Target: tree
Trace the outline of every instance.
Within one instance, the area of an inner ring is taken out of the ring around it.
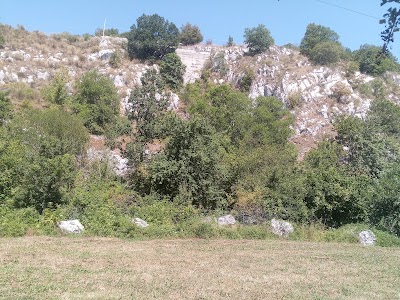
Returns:
[[[154,138],[155,134],[155,127],[159,119],[165,112],[168,106],[168,98],[163,94],[165,83],[156,70],[152,69],[147,71],[142,77],[141,80],[142,86],[133,90],[128,101],[132,107],[128,116],[130,120],[136,121],[137,135],[137,139],[147,142]]]
[[[339,43],[331,41],[325,41],[327,42],[322,42],[317,44],[310,52],[309,57],[311,61],[317,64],[326,65],[328,65],[336,63],[340,60],[344,52],[342,47]]]
[[[252,28],[246,28],[244,34],[245,44],[247,44],[249,51],[250,54],[253,55],[266,51],[271,46],[274,44],[274,40],[271,36],[270,31],[263,25],[261,24],[256,27]]]
[[[166,20],[162,17],[156,14],[152,15],[143,15],[137,19],[137,25],[132,25],[131,30],[128,36],[128,53],[131,59],[133,58],[146,59],[153,58],[160,59],[166,54],[174,52],[179,44],[179,31],[175,24]]]
[[[44,209],[64,202],[66,193],[70,191],[72,187],[77,166],[75,157],[82,154],[88,138],[87,132],[80,119],[56,109],[42,111],[32,110],[26,111],[15,117],[6,127],[1,137],[0,150],[0,204],[7,203],[15,207],[33,207],[42,213]]]
[[[232,36],[229,36],[228,39],[226,46],[229,47],[235,46],[234,45],[234,41]]]
[[[43,89],[43,95],[46,100],[52,103],[59,105],[64,105],[69,97],[66,84],[67,84],[69,78],[68,73],[66,69],[62,69],[62,70],[57,72],[54,76],[50,84]]]
[[[388,51],[389,44],[394,41],[394,33],[398,31],[399,31],[398,25],[400,24],[400,9],[391,7],[387,10],[387,13],[383,15],[384,19],[380,20],[381,25],[382,24],[386,24],[385,26],[385,30],[381,32],[381,37],[384,42],[383,49],[382,47],[382,52],[385,53]],[[381,0],[381,6],[382,6],[388,3],[395,3],[400,4],[400,0]]]
[[[187,121],[176,118],[174,124],[170,129],[170,133],[164,153],[157,156],[151,164],[149,171],[152,189],[162,195],[169,196],[171,200],[180,195],[183,196],[185,201],[191,201],[193,205],[207,209],[223,208],[226,207],[226,193],[224,189],[225,174],[220,164],[221,159],[220,157],[225,151],[220,147],[221,140],[205,119],[194,118]]]
[[[339,38],[338,34],[329,28],[324,26],[311,23],[307,27],[304,37],[301,41],[300,48],[300,53],[310,58],[313,48],[318,44],[324,42],[334,42],[338,43]]]
[[[175,53],[170,53],[165,55],[162,60],[160,66],[160,74],[165,82],[172,90],[176,91],[182,86],[183,82],[183,77],[185,73],[186,67],[182,62],[179,56]]]
[[[364,44],[358,50],[354,51],[354,57],[355,61],[359,64],[361,72],[375,76],[381,75],[388,71],[393,71],[399,68],[395,57],[388,51],[382,53],[381,47],[372,45]]]
[[[202,35],[198,26],[190,24],[191,23],[186,23],[185,25],[181,27],[181,31],[179,36],[180,42],[184,45],[192,45],[203,42],[203,35]]]
[[[107,77],[95,71],[90,71],[85,73],[76,84],[76,93],[74,99],[73,108],[75,112],[81,116],[84,121],[84,123],[91,133],[96,134],[103,134],[105,129],[108,125],[113,123],[119,111],[119,97],[113,82]]]

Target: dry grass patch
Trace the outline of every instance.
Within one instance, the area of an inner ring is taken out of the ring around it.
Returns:
[[[69,238],[25,237],[26,238],[0,239],[0,294],[2,299],[400,299],[400,249],[391,249],[378,247],[364,248],[358,245],[326,243],[314,243],[283,241],[267,241],[183,240],[128,241],[102,238]]]

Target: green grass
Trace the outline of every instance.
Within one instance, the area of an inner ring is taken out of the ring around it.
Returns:
[[[362,247],[358,244],[338,243],[322,243],[279,240],[208,240],[201,239],[136,241],[106,238],[72,237],[21,237],[21,238],[0,238],[0,299],[400,299],[400,248]]]

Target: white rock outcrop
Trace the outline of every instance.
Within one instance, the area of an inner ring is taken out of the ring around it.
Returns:
[[[374,233],[370,230],[364,230],[366,231],[361,231],[358,236],[360,244],[364,246],[371,246],[375,245],[376,239],[376,237]]]
[[[217,224],[221,226],[234,225],[236,222],[235,218],[232,215],[228,214],[229,215],[222,216],[217,219]]]
[[[274,219],[272,219],[271,222],[271,229],[274,234],[284,237],[288,237],[294,230],[294,229],[291,223],[285,221]]]
[[[79,220],[75,219],[73,220],[71,220],[61,221],[58,226],[63,232],[70,233],[79,234],[83,232],[84,231],[84,227],[80,222]]]

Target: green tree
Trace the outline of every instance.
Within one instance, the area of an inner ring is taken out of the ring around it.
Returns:
[[[244,41],[248,48],[251,55],[255,55],[256,54],[261,53],[269,49],[269,47],[273,45],[274,44],[274,40],[271,35],[270,32],[264,25],[261,24],[256,27],[252,28],[246,28],[245,30],[244,37],[245,41]]]
[[[137,25],[132,25],[131,30],[128,36],[128,53],[131,59],[134,58],[145,59],[154,58],[158,59],[169,53],[174,52],[179,43],[179,30],[175,24],[166,20],[162,17],[156,14],[152,15],[143,15],[137,19]]]
[[[311,61],[317,64],[326,65],[330,65],[336,63],[340,60],[343,55],[344,52],[342,47],[339,43],[331,41],[328,41],[319,43],[315,46],[314,46],[310,52],[309,57]]]
[[[223,169],[220,164],[220,156],[225,152],[221,146],[221,140],[215,133],[212,127],[203,119],[195,118],[187,121],[176,118],[174,124],[170,129],[170,133],[164,153],[157,156],[150,165],[149,171],[151,183],[151,188],[155,191],[172,199],[180,195],[184,195],[187,201],[191,201],[193,205],[207,209],[221,208],[226,207],[226,193],[224,189],[225,174]]]
[[[185,25],[181,27],[180,35],[179,36],[180,42],[184,45],[192,45],[200,43],[203,41],[203,35],[202,35],[198,26],[190,24],[191,23],[186,23]]]
[[[234,45],[234,41],[232,36],[229,36],[228,39],[226,46],[229,47],[235,46]]]
[[[339,39],[339,35],[328,27],[312,23],[307,26],[305,34],[301,41],[300,46],[300,53],[310,58],[310,56],[314,47],[318,44],[324,42],[334,42],[338,43]]]
[[[165,85],[164,81],[155,69],[147,71],[142,77],[141,80],[142,86],[133,90],[128,101],[131,106],[130,112],[128,116],[130,120],[135,121],[137,132],[136,138],[146,142],[154,138],[156,135],[155,129],[158,121],[165,112],[168,106],[168,97],[163,93]]]
[[[0,146],[0,204],[7,204],[17,207],[33,207],[41,213],[47,208],[65,202],[67,193],[71,190],[77,166],[75,157],[82,154],[88,138],[87,132],[80,119],[59,110],[52,109],[43,111],[29,110],[15,117],[6,127],[2,134]]]
[[[381,32],[381,37],[384,42],[383,49],[382,47],[382,52],[384,53],[388,52],[389,43],[394,42],[394,33],[398,31],[399,31],[400,15],[400,9],[395,7],[390,7],[387,11],[383,16],[385,18],[380,21],[381,24],[385,24],[385,30]],[[400,4],[400,0],[381,0],[381,6],[382,6],[388,3],[395,3]]]
[[[58,105],[64,105],[67,101],[69,97],[66,84],[68,83],[68,79],[69,79],[68,73],[66,69],[62,69],[62,70],[57,72],[54,76],[52,80],[49,85],[48,85],[43,89],[42,93],[45,99],[51,103],[57,104]]]
[[[119,97],[113,82],[107,77],[95,71],[90,71],[85,73],[76,84],[76,91],[73,106],[74,111],[84,120],[84,124],[92,134],[103,134],[106,127],[114,122],[119,112]]]
[[[398,70],[398,66],[396,58],[388,51],[386,53],[382,53],[381,47],[372,45],[364,44],[358,50],[354,51],[354,60],[359,63],[360,69],[361,72],[375,76],[381,75],[387,71],[391,71]]]
[[[183,82],[183,77],[185,73],[186,67],[182,62],[179,56],[175,53],[169,53],[163,57],[160,66],[160,74],[167,86],[171,88],[172,90],[176,91],[182,86]]]

